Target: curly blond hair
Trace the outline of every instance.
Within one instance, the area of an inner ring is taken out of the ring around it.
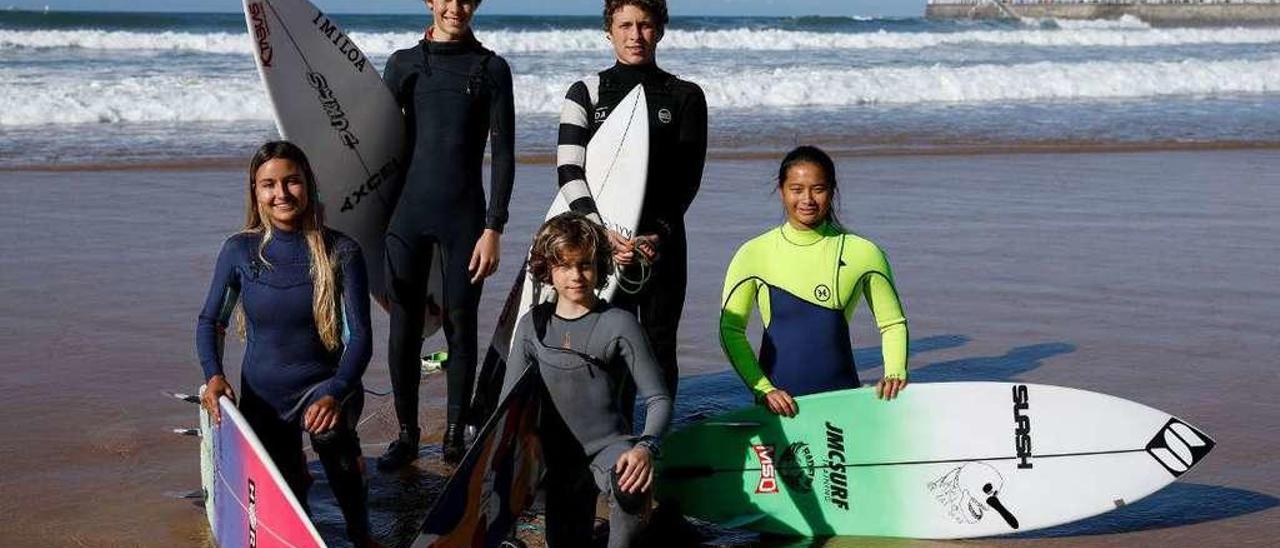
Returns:
[[[590,257],[596,272],[596,289],[602,289],[614,269],[608,234],[603,227],[580,214],[566,211],[545,222],[534,237],[527,268],[528,273],[534,280],[547,284],[551,284],[551,269],[564,263],[563,258],[569,251],[576,251]]]

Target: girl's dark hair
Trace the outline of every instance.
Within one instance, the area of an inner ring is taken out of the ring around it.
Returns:
[[[616,11],[628,5],[634,6],[646,12],[655,19],[659,26],[659,30],[664,29],[669,22],[669,16],[666,0],[605,0],[603,13],[604,29],[608,33],[611,29],[613,18]]]
[[[831,157],[824,151],[817,147],[809,145],[801,145],[792,150],[785,156],[780,165],[777,177],[777,188],[781,189],[785,182],[791,168],[796,165],[805,163],[818,166],[823,172],[827,182],[831,189],[832,199],[827,219],[837,227],[841,226],[836,215],[836,209],[839,203],[839,187],[834,163]]]
[[[578,213],[568,212],[558,215],[545,222],[534,237],[528,262],[528,273],[533,279],[546,284],[551,283],[551,268],[562,264],[565,254],[570,251],[577,251],[589,257],[596,270],[596,289],[602,289],[614,268],[608,234],[603,227]]]

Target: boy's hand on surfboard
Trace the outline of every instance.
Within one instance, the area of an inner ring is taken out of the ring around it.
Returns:
[[[776,414],[788,417],[795,417],[798,413],[798,405],[792,397],[785,390],[779,389],[775,389],[765,395],[765,403],[767,408],[772,412]]]
[[[634,248],[650,263],[655,262],[659,255],[658,250],[660,243],[660,237],[656,234],[644,234],[633,239]]]
[[[650,488],[653,478],[653,457],[649,450],[642,446],[636,446],[620,455],[615,467],[615,472],[619,475],[618,486],[627,493],[641,493],[646,491]]]
[[[908,382],[904,379],[895,377],[885,377],[878,382],[876,388],[877,398],[885,400],[891,400],[896,398],[899,393],[906,388]]]
[[[340,408],[336,399],[332,396],[324,396],[308,407],[304,415],[304,429],[313,434],[319,434],[331,429],[336,425],[340,415]]]
[[[485,229],[476,244],[468,267],[473,276],[471,283],[475,284],[493,274],[497,270],[500,256],[500,239],[501,233],[492,229]]]
[[[608,233],[610,243],[613,249],[613,256],[615,263],[621,266],[629,265],[634,261],[635,251],[632,240],[624,237],[619,233],[613,230],[609,230]]]
[[[219,401],[220,397],[225,396],[235,402],[235,394],[230,384],[226,380],[224,375],[218,374],[207,380],[205,389],[201,397],[201,406],[209,413],[215,424],[220,424],[220,414]]]

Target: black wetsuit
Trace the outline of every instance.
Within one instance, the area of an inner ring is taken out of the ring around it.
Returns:
[[[361,252],[355,241],[337,232],[325,231],[331,254],[337,258],[339,314],[343,323],[344,343],[335,351],[326,350],[318,334],[312,310],[313,286],[308,245],[303,235],[277,230],[259,255],[262,234],[242,233],[228,238],[219,254],[209,292],[199,316],[196,337],[198,353],[206,379],[223,374],[221,335],[237,302],[245,312],[247,345],[242,366],[238,406],[300,502],[305,506],[311,480],[302,446],[302,420],[306,407],[324,396],[333,396],[342,406],[339,423],[327,432],[311,435],[312,446],[319,456],[354,542],[363,542],[368,533],[367,496],[362,472],[360,443],[356,431],[364,400],[361,378],[370,360],[372,349],[367,274]]]
[[[637,294],[615,293],[613,304],[636,314],[646,331],[663,371],[669,394],[675,397],[678,378],[676,337],[685,297],[687,277],[687,250],[684,217],[700,186],[707,144],[707,107],[703,92],[696,84],[682,80],[651,64],[636,66],[618,63],[596,76],[574,83],[567,92],[559,126],[558,169],[560,187],[572,210],[594,216],[596,207],[587,190],[583,162],[586,144],[619,102],[637,85],[644,84],[650,119],[650,148],[646,194],[637,234],[657,234],[659,238],[659,258],[646,285]]]
[[[485,228],[501,231],[506,223],[514,173],[514,113],[510,68],[503,59],[471,38],[457,42],[421,42],[413,47],[397,51],[389,57],[383,78],[406,114],[408,167],[404,187],[389,226],[386,242],[387,272],[391,312],[389,363],[398,419],[403,428],[418,431],[418,396],[422,335],[428,279],[432,253],[441,252],[444,267],[443,296],[444,328],[447,341],[448,423],[455,424],[464,418],[474,380],[477,356],[477,311],[482,285],[472,283],[468,265],[477,241]],[[482,173],[485,145],[492,138],[492,166],[489,202],[486,210]]]

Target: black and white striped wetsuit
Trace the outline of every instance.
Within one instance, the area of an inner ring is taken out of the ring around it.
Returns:
[[[684,302],[687,277],[687,252],[684,215],[699,189],[707,146],[707,109],[705,97],[700,87],[664,71],[654,65],[628,65],[617,63],[611,68],[573,84],[565,96],[560,119],[557,159],[560,190],[572,210],[600,220],[585,180],[586,145],[612,111],[636,85],[643,84],[649,109],[650,145],[646,194],[637,234],[656,234],[660,239],[659,256],[648,282],[637,294],[618,292],[612,304],[636,314],[646,331],[663,372],[669,393],[674,397],[678,378],[676,347],[678,326]]]

